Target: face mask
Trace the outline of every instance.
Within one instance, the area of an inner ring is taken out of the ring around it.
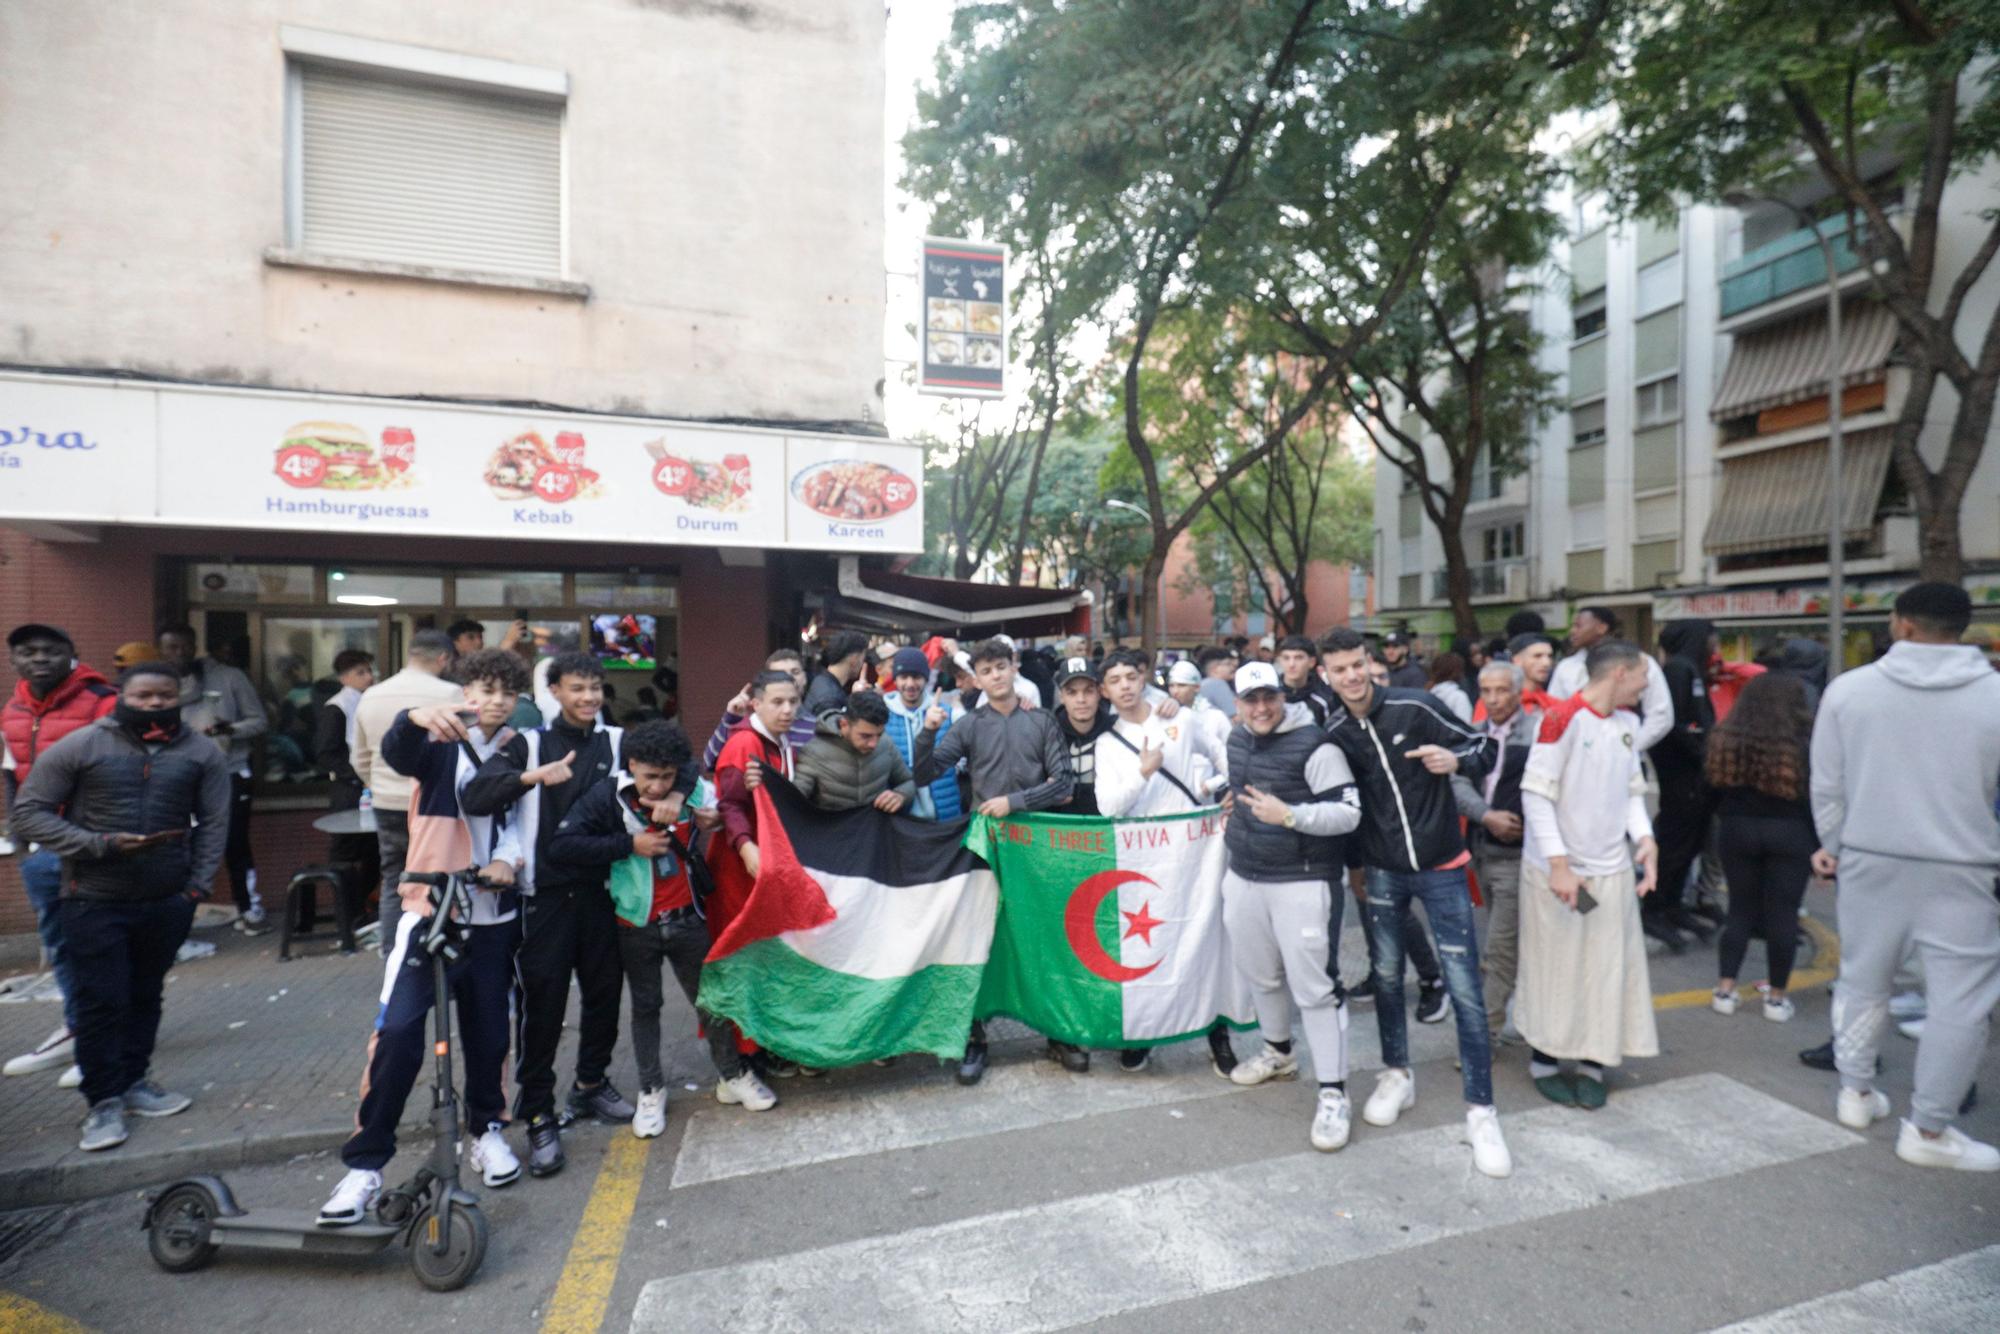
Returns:
[[[114,716],[120,725],[142,742],[163,743],[172,741],[181,731],[181,716],[179,707],[153,710],[136,709],[121,700],[114,707]]]

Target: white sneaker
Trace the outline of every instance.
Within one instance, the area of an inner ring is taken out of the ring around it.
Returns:
[[[485,1185],[490,1188],[501,1188],[511,1184],[522,1174],[520,1161],[505,1137],[502,1127],[494,1122],[472,1145],[470,1153],[470,1165],[480,1171]]]
[[[1493,1178],[1505,1178],[1511,1175],[1513,1168],[1511,1156],[1498,1122],[1497,1110],[1489,1105],[1469,1108],[1467,1114],[1467,1128],[1475,1166],[1481,1173]]]
[[[1342,1090],[1328,1088],[1319,1090],[1317,1110],[1311,1127],[1310,1138],[1313,1148],[1323,1152],[1337,1152],[1349,1142],[1351,1127],[1350,1101]]]
[[[1916,1041],[1920,1040],[1925,1030],[1926,1020],[1923,1016],[1913,1019],[1897,1022],[1897,1029],[1900,1034],[1909,1040]]]
[[[1264,1042],[1255,1056],[1246,1061],[1239,1061],[1229,1075],[1231,1082],[1240,1086],[1251,1086],[1274,1079],[1291,1079],[1297,1077],[1298,1067],[1296,1052],[1281,1052]]]
[[[66,1026],[56,1030],[29,1051],[7,1060],[0,1070],[7,1076],[25,1075],[72,1064],[74,1057],[74,1040]]]
[[[1925,1137],[1912,1122],[1903,1120],[1895,1148],[1896,1156],[1911,1165],[1980,1172],[2000,1172],[2000,1148],[1973,1140],[1954,1127],[1948,1127],[1936,1138]]]
[[[1779,1023],[1788,1022],[1796,1015],[1795,1005],[1787,995],[1774,998],[1767,997],[1763,1003],[1763,1016],[1766,1020]]]
[[[1414,1106],[1415,1098],[1413,1071],[1392,1068],[1382,1072],[1378,1077],[1375,1089],[1364,1106],[1363,1117],[1370,1125],[1386,1127],[1394,1124],[1402,1112]]]
[[[634,1136],[643,1139],[656,1137],[663,1133],[666,1125],[667,1092],[664,1087],[641,1089],[635,1115],[631,1124]]]
[[[1739,999],[1737,993],[1733,990],[1726,993],[1718,990],[1712,994],[1711,1007],[1716,1013],[1727,1016],[1735,1014],[1738,1008]]]
[[[1887,1095],[1877,1088],[1862,1092],[1843,1087],[1837,1096],[1836,1115],[1840,1124],[1854,1130],[1866,1130],[1874,1121],[1887,1117],[1892,1112],[1892,1105]]]
[[[364,1169],[350,1169],[318,1214],[317,1226],[330,1228],[350,1226],[364,1221],[381,1187],[382,1179],[380,1172]]]
[[[59,1077],[58,1087],[64,1089],[72,1089],[79,1088],[83,1079],[83,1074],[80,1065],[73,1064]]]
[[[1888,1003],[1888,1008],[1892,1017],[1899,1020],[1921,1019],[1927,1015],[1927,999],[1923,993],[1915,991],[1907,991],[1891,997]]]
[[[753,1070],[746,1067],[738,1076],[718,1082],[714,1091],[718,1102],[728,1105],[741,1105],[747,1110],[755,1112],[765,1111],[775,1106],[778,1100],[775,1095]]]

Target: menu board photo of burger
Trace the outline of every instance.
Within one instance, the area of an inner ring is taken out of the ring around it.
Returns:
[[[287,430],[276,451],[275,472],[283,481],[294,488],[352,491],[380,489],[391,476],[380,460],[367,432],[351,424],[325,421],[308,421],[295,424]]]

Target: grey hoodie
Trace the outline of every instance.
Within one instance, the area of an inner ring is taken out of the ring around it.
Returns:
[[[1976,647],[1917,643],[1898,641],[1878,663],[1841,674],[1826,689],[1813,731],[1811,799],[1822,846],[1836,857],[1844,846],[1882,855],[2000,868],[2000,822],[1995,819],[1996,787],[2000,787],[2000,679]]]

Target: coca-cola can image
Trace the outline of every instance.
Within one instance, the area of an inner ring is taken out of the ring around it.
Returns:
[[[573,468],[583,466],[585,462],[586,446],[585,438],[580,432],[565,431],[555,434],[553,449],[558,461]]]
[[[399,474],[408,472],[413,466],[415,458],[415,440],[413,431],[407,427],[391,426],[382,429],[380,451],[383,465],[391,471]]]

